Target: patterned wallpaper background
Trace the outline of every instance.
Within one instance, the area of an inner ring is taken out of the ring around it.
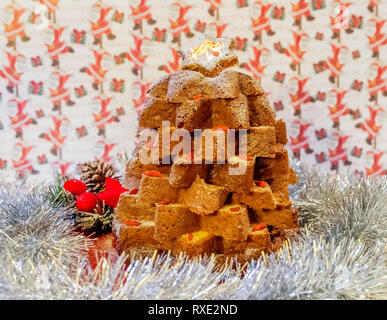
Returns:
[[[260,79],[278,116],[288,121],[289,147],[290,155],[312,165],[345,173],[356,171],[369,176],[385,174],[387,167],[387,45],[387,26],[383,17],[387,16],[387,0],[288,0],[263,1],[243,0],[109,0],[2,0],[0,4],[0,168],[24,174],[28,171],[40,177],[50,178],[57,169],[64,173],[74,173],[79,162],[96,158],[117,162],[117,156],[125,152],[129,155],[135,144],[137,117],[144,102],[145,93],[151,82],[163,75],[179,69],[178,51],[180,47],[196,44],[207,37],[234,37],[236,41],[241,68]]]

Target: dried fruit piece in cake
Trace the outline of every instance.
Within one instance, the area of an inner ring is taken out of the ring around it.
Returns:
[[[122,221],[135,219],[146,220],[150,221],[154,220],[155,214],[155,208],[143,202],[138,200],[138,196],[135,194],[130,194],[130,192],[126,192],[121,194],[118,202],[117,207],[115,210],[115,215],[118,220]]]
[[[171,74],[166,74],[159,78],[156,82],[152,83],[152,84],[147,91],[147,94],[153,97],[162,98],[164,99],[166,97],[168,89],[169,80],[171,76]]]
[[[250,125],[249,120],[249,116],[247,100],[244,95],[240,94],[234,99],[220,99],[212,100],[211,103],[212,114],[211,123],[212,127],[225,126],[229,127],[231,129],[249,129]]]
[[[202,230],[229,240],[235,240],[242,241],[246,240],[250,225],[248,214],[246,206],[239,204],[233,204],[231,205],[226,205],[213,214],[204,216],[201,217],[201,224]]]
[[[139,127],[150,128],[157,128],[161,127],[163,121],[170,121],[171,123],[175,123],[176,117],[176,109],[178,106],[178,104],[168,102],[164,99],[152,97],[145,102],[144,107],[139,119]]]
[[[151,221],[135,220],[130,220],[120,221],[115,219],[113,222],[112,230],[117,239],[117,245],[119,249],[123,250],[130,247],[153,247],[157,245],[157,241],[153,238],[155,227],[155,223]]]
[[[286,124],[284,120],[280,119],[281,120],[277,120],[275,126],[276,138],[276,142],[282,144],[287,144],[288,140],[287,137]]]
[[[234,39],[218,38],[214,40],[206,40],[198,46],[182,51],[183,60],[181,65],[183,70],[190,70],[197,71],[208,77],[216,77],[223,69],[238,65],[238,56],[232,52],[235,46]],[[209,55],[212,57],[209,59]]]
[[[247,98],[248,100],[249,114],[250,124],[252,127],[259,126],[275,126],[275,114],[273,110],[270,105],[268,98],[264,94],[259,96],[252,96]]]
[[[261,210],[255,211],[256,217],[258,223],[264,223],[280,230],[293,229],[297,228],[297,213],[290,208],[277,208],[273,210]]]
[[[176,239],[182,235],[186,233],[191,233],[199,230],[199,216],[189,210],[186,206],[179,204],[174,203],[172,204],[156,204],[155,227],[155,232],[154,236],[156,240],[160,240],[160,241]]]
[[[142,175],[138,196],[138,200],[151,205],[161,201],[176,202],[179,196],[179,190],[173,187],[169,183],[169,178],[166,176],[161,176],[144,171]],[[161,172],[155,171],[155,172],[159,173]]]
[[[202,231],[196,231],[198,232],[188,233],[178,238],[173,247],[173,251],[178,253],[183,252],[190,256],[204,255],[205,254],[209,255],[218,251],[219,245],[219,239],[215,236],[209,233]]]
[[[259,127],[252,127],[248,130],[246,139],[241,139],[241,147],[245,147],[249,156],[253,157],[257,157],[274,158],[275,156],[275,150],[274,146],[276,142],[275,128],[270,126],[261,126]]]
[[[212,185],[208,184],[201,178],[198,175],[195,180],[189,188],[181,191],[181,195],[180,199],[182,203],[183,203],[190,208],[190,210],[198,214],[205,215],[211,214],[217,210],[222,207],[227,198],[229,193],[226,188]]]
[[[164,174],[169,174],[171,167],[170,165],[161,165],[161,163],[155,164],[150,163],[148,164],[143,164],[138,157],[139,156],[135,156],[126,164],[126,168],[125,179],[129,179],[130,177],[134,177],[140,179],[141,179],[142,175],[142,172],[148,170],[156,170]]]
[[[240,91],[243,95],[248,96],[256,96],[263,95],[264,91],[259,80],[253,78],[249,75],[245,73],[241,72],[236,72],[238,75]]]
[[[250,193],[232,193],[232,203],[242,203],[255,210],[259,210],[263,208],[268,209],[275,209],[276,207],[275,200],[272,193],[271,189],[269,185],[263,181],[256,181]]]
[[[255,163],[253,158],[248,158],[244,159],[239,156],[234,156],[228,160],[227,164],[215,164],[212,169],[210,175],[209,181],[215,185],[222,186],[226,188],[230,191],[243,193],[248,192],[253,189],[254,185],[254,171]]]
[[[202,164],[193,164],[194,159],[189,155],[184,155],[174,159],[174,163],[173,163],[169,177],[169,183],[173,186],[177,188],[187,188],[193,183],[197,176],[205,180],[208,178],[210,167],[210,165]],[[188,156],[190,159],[186,159]],[[189,163],[186,161],[190,161]]]

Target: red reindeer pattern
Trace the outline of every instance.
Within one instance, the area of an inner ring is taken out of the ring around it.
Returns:
[[[131,51],[126,54],[127,59],[132,62],[134,63],[134,67],[132,68],[132,72],[134,75],[138,75],[138,71],[143,69],[144,65],[145,67],[145,62],[148,56],[142,54],[141,49],[144,40],[149,40],[149,38],[140,38],[135,35],[133,35],[134,42],[135,44],[135,48],[129,50]]]
[[[338,137],[338,143],[336,147],[337,148],[332,149],[328,148],[329,153],[328,160],[330,161],[331,165],[331,170],[338,170],[339,166],[339,162],[342,161],[345,166],[348,166],[352,164],[352,162],[348,160],[348,154],[347,149],[343,147],[345,143],[349,138],[349,136],[341,136],[337,133],[332,134]]]
[[[142,34],[142,20],[146,20],[149,25],[152,25],[156,23],[156,22],[152,17],[150,10],[150,7],[146,5],[146,0],[141,0],[138,6],[136,7],[131,6],[131,14],[135,24],[133,29],[136,30],[140,29]]]
[[[73,53],[74,51],[71,47],[67,46],[65,42],[60,40],[62,39],[61,38],[65,28],[63,27],[59,28],[55,28],[51,26],[48,28],[52,29],[54,36],[53,42],[50,44],[45,44],[47,48],[47,52],[52,61],[52,66],[55,67],[59,67],[59,59],[60,55],[66,54],[68,52]]]
[[[376,63],[372,64],[372,65],[377,67],[377,74],[375,78],[371,80],[372,79],[368,79],[368,88],[370,96],[369,100],[370,102],[375,101],[377,101],[377,96],[378,92],[382,92],[384,96],[387,96],[387,88],[386,79],[383,78],[383,76],[386,70],[387,70],[387,66],[381,66]]]
[[[98,135],[100,135],[104,136],[105,134],[105,128],[106,124],[111,123],[114,121],[119,122],[119,118],[115,116],[114,116],[112,112],[107,110],[108,106],[113,98],[104,98],[98,97],[95,99],[99,99],[101,108],[99,112],[100,113],[93,113],[94,120],[94,124],[98,129]]]
[[[101,84],[101,92],[102,90],[102,85],[109,70],[104,70],[102,66],[102,60],[105,55],[110,55],[109,53],[105,52],[101,53],[95,50],[93,50],[94,57],[95,59],[95,63],[91,63],[89,67],[85,67],[80,69],[80,72],[85,72],[90,76],[93,78],[92,88],[96,90],[99,90]]]
[[[261,11],[259,17],[255,19],[251,17],[252,26],[252,30],[254,34],[254,39],[252,40],[262,42],[262,35],[263,31],[266,31],[267,35],[272,36],[276,33],[271,29],[270,22],[270,18],[268,17],[269,11],[272,6],[272,4],[264,5],[260,2],[259,1],[255,3],[261,4]]]
[[[346,90],[339,92],[336,90],[332,90],[330,91],[336,93],[336,102],[334,106],[328,106],[329,110],[329,114],[331,119],[333,122],[333,128],[338,128],[339,126],[339,119],[344,116],[348,114],[349,114],[350,110],[348,109],[346,104],[343,103],[343,100],[347,92]]]
[[[366,171],[367,177],[374,177],[387,174],[387,170],[383,169],[383,167],[379,162],[382,157],[384,153],[385,152],[376,153],[372,151],[370,151],[366,153],[368,153],[373,155],[373,162],[370,168],[366,168]]]
[[[47,133],[42,133],[39,137],[43,139],[44,139],[52,144],[52,147],[50,151],[53,155],[57,156],[58,154],[58,150],[60,153],[64,145],[64,143],[67,138],[67,136],[62,136],[61,133],[61,128],[62,124],[64,121],[68,121],[68,119],[66,118],[59,119],[54,116],[53,115],[52,119],[54,123],[54,129],[50,129]]]
[[[371,19],[370,21],[375,23],[375,32],[373,36],[368,36],[368,39],[369,45],[373,53],[372,57],[377,58],[379,57],[379,51],[380,47],[386,45],[387,43],[387,38],[386,33],[381,32],[384,25],[387,20],[382,20],[378,21],[375,19]]]
[[[313,153],[313,151],[310,147],[309,142],[309,138],[310,137],[306,136],[306,132],[311,125],[312,124],[308,123],[304,124],[299,121],[294,121],[294,123],[299,125],[299,132],[296,137],[290,137],[290,147],[292,151],[295,158],[300,159],[301,154],[301,150],[306,150],[304,151],[308,154]]]
[[[20,79],[23,74],[16,71],[16,62],[18,57],[20,57],[24,58],[24,56],[19,54],[17,55],[12,55],[11,53],[7,52],[7,56],[9,64],[8,66],[4,66],[2,71],[1,69],[0,72],[0,76],[8,81],[7,90],[8,92],[12,93],[14,92],[14,88],[17,87],[20,82]]]
[[[16,38],[19,37],[21,41],[26,42],[30,40],[30,39],[31,38],[26,35],[24,23],[20,21],[20,20],[22,16],[26,11],[26,9],[17,9],[13,6],[8,6],[6,7],[12,10],[13,10],[13,20],[8,24],[4,22],[3,21],[4,28],[4,32],[8,42],[7,43],[6,47],[12,47],[16,48]]]
[[[100,45],[102,48],[102,36],[105,34],[108,40],[113,40],[117,37],[112,33],[112,31],[110,27],[110,23],[107,19],[107,17],[112,8],[113,7],[103,7],[99,4],[94,4],[96,5],[92,6],[99,9],[99,17],[97,21],[90,21],[91,27],[91,34],[93,35],[94,39],[93,45]]]
[[[53,111],[60,111],[61,107],[61,103],[62,101],[66,102],[67,107],[68,106],[72,106],[76,103],[71,100],[70,94],[70,90],[68,88],[64,88],[66,83],[70,77],[70,75],[63,75],[57,72],[54,72],[53,75],[57,75],[58,77],[58,84],[56,88],[54,89],[50,88],[50,98],[53,104]]]
[[[172,34],[173,38],[172,43],[180,43],[180,41],[181,33],[185,33],[185,34],[187,38],[191,38],[195,35],[190,31],[190,28],[188,24],[188,20],[184,17],[191,8],[191,6],[182,6],[180,3],[176,2],[172,5],[178,7],[179,11],[179,14],[176,20],[169,19],[170,25],[170,31]]]
[[[382,127],[382,126],[376,124],[376,117],[379,112],[384,112],[384,109],[380,108],[373,108],[372,106],[368,106],[368,109],[370,114],[370,118],[365,120],[361,123],[358,123],[355,127],[360,128],[369,135],[367,136],[366,140],[367,144],[372,145],[375,140],[377,135]]]
[[[23,127],[25,127],[31,124],[37,124],[36,120],[32,118],[26,113],[25,114],[24,110],[27,104],[28,100],[21,101],[15,100],[17,99],[13,99],[9,101],[12,102],[16,103],[17,108],[17,112],[15,116],[9,116],[11,126],[16,133],[16,138],[22,138],[23,135],[22,132]]]
[[[15,144],[15,147],[21,148],[21,154],[19,158],[17,159],[12,159],[12,164],[13,168],[17,173],[19,176],[23,176],[25,172],[29,172],[33,174],[37,174],[39,172],[38,171],[34,169],[31,159],[28,158],[28,156],[31,151],[34,147],[32,146],[25,146],[23,143],[19,142]]]

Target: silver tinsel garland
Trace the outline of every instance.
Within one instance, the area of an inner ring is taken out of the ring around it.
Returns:
[[[294,166],[300,182],[290,188],[292,198],[299,211],[301,235],[292,236],[279,252],[268,255],[245,266],[217,268],[213,256],[191,261],[182,255],[177,260],[167,255],[150,258],[131,257],[129,265],[125,262],[129,257],[123,254],[117,261],[110,257],[101,259],[93,271],[84,252],[92,240],[75,233],[68,218],[72,213],[71,208],[53,207],[49,200],[50,186],[35,186],[26,182],[0,183],[0,295],[0,299],[371,299],[387,299],[387,278],[384,253],[387,234],[387,178],[368,179],[356,176],[344,177],[331,173],[321,173],[307,169],[298,162]]]

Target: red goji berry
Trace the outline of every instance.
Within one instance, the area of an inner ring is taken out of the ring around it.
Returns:
[[[154,177],[162,177],[162,175],[159,171],[153,170],[146,170],[141,172],[143,173],[141,174]]]
[[[128,226],[137,226],[141,225],[141,223],[137,221],[130,220],[126,220],[125,222],[124,220],[124,224]]]
[[[268,225],[264,223],[260,223],[260,224],[255,225],[252,230],[253,232],[262,230],[266,228],[267,226]]]

